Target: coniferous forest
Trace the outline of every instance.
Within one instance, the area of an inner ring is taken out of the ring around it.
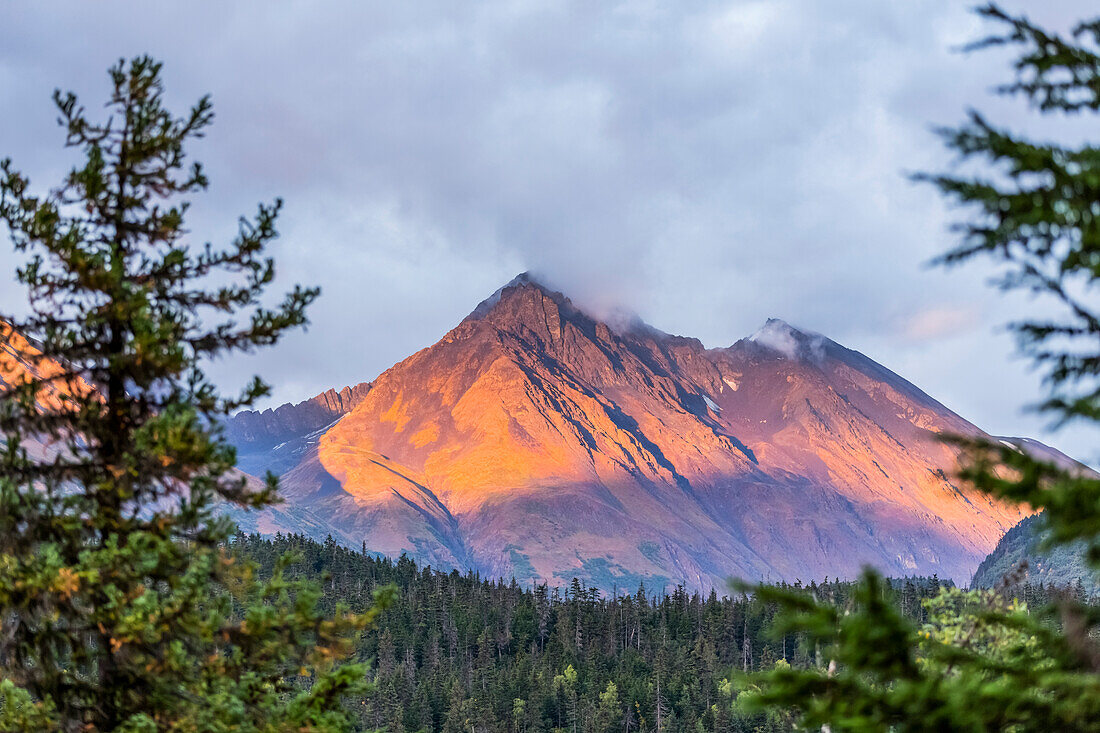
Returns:
[[[356,660],[370,662],[371,689],[355,708],[364,729],[383,728],[389,731],[783,731],[792,729],[791,718],[778,711],[758,712],[743,704],[752,684],[744,674],[782,667],[809,668],[821,665],[820,650],[807,645],[804,635],[776,633],[774,621],[779,606],[745,593],[693,595],[680,588],[664,594],[641,588],[612,597],[574,581],[568,588],[521,587],[513,581],[434,571],[403,557],[393,560],[298,536],[236,535],[233,550],[267,577],[282,557],[298,556],[285,571],[286,577],[322,578],[321,610],[333,614],[340,603],[357,612],[372,606],[375,591],[388,585],[397,588],[392,603],[378,616],[376,627],[359,641]],[[929,623],[928,601],[950,587],[934,577],[893,580],[882,591],[892,604],[916,625]],[[852,606],[854,583],[824,579],[814,583],[777,586],[781,590],[807,593],[841,609]],[[1041,585],[1016,586],[1011,593],[1040,607],[1056,594]]]

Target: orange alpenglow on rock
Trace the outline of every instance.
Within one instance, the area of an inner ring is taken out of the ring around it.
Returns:
[[[978,563],[1026,512],[965,489],[952,481],[958,451],[936,439],[936,433],[982,434],[980,430],[881,365],[822,336],[770,320],[758,333],[727,348],[705,349],[698,340],[661,333],[638,321],[613,326],[588,315],[565,298],[524,274],[500,290],[439,341],[355,389],[355,399],[280,436],[238,441],[250,472],[277,465],[287,505],[309,511],[313,522],[349,545],[391,555],[405,553],[434,567],[475,569],[486,576],[565,585],[574,577],[608,590],[683,584],[695,589],[724,588],[728,578],[803,580],[854,576],[866,563],[894,575],[932,574],[966,583]],[[254,412],[230,422],[252,421]]]
[[[83,378],[66,370],[60,363],[48,357],[32,342],[11,327],[7,322],[0,320],[0,393],[36,382],[35,407],[40,410],[52,412],[70,409],[72,403],[66,398],[71,395],[87,395],[93,390]],[[24,436],[22,446],[33,460],[42,461],[57,459],[58,442],[46,436],[32,436]]]
[[[25,385],[34,380],[43,382],[36,396],[36,404],[45,409],[53,410],[62,408],[65,403],[64,396],[68,394],[86,394],[91,390],[86,381],[78,375],[67,374],[62,365],[50,358],[44,356],[41,350],[4,321],[0,321],[0,391]]]

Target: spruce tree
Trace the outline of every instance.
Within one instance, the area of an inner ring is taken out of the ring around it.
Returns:
[[[779,631],[799,631],[821,648],[828,665],[807,670],[777,669],[760,677],[759,705],[797,710],[805,727],[828,727],[833,731],[1100,731],[1100,649],[1095,631],[1100,609],[1083,605],[1080,594],[1063,593],[1053,608],[1029,610],[999,594],[938,589],[939,596],[924,603],[928,622],[921,628],[883,600],[883,580],[870,571],[854,595],[850,613],[800,594],[758,587],[759,596],[785,607]],[[1100,150],[1094,143],[1039,141],[972,112],[964,125],[940,131],[949,147],[978,169],[965,167],[948,174],[922,175],[970,214],[958,227],[962,242],[939,260],[949,266],[987,257],[1003,268],[1001,288],[1031,292],[1051,304],[1044,314],[1013,324],[1023,350],[1044,373],[1050,395],[1037,407],[1056,421],[1095,427],[1100,418],[1100,311],[1094,297],[1100,278]],[[991,496],[1041,509],[1054,543],[1085,542],[1094,569],[1100,569],[1100,482],[1095,473],[990,439],[955,437],[950,439],[965,450],[962,477]],[[1051,32],[991,4],[978,11],[1002,30],[971,48],[1016,48],[1015,78],[997,91],[1022,100],[1037,114],[1094,115],[1100,111],[1100,19],[1079,23],[1069,35]]]
[[[72,93],[54,95],[67,146],[81,159],[55,190],[37,195],[8,159],[0,163],[0,216],[24,262],[17,275],[29,292],[28,316],[6,319],[2,345],[27,367],[24,376],[0,383],[0,668],[0,729],[81,731],[224,730],[324,730],[344,727],[349,720],[339,701],[364,678],[363,668],[338,664],[372,614],[321,617],[316,608],[318,588],[284,581],[280,572],[262,586],[224,550],[233,527],[224,514],[229,507],[261,508],[277,500],[274,478],[258,486],[234,470],[235,455],[218,428],[223,417],[268,393],[258,377],[237,396],[224,397],[202,370],[211,360],[273,344],[289,329],[303,325],[317,289],[296,287],[274,308],[260,300],[275,273],[264,247],[273,239],[280,202],[260,206],[254,218],[240,220],[237,237],[224,248],[195,244],[185,225],[189,197],[208,188],[203,168],[187,159],[186,145],[204,134],[214,116],[207,96],[180,117],[164,107],[161,64],[145,56],[110,68],[111,91],[104,120],[94,120]]]

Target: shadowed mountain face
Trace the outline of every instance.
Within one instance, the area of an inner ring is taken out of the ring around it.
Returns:
[[[361,402],[372,386],[365,382],[351,387],[345,387],[338,392],[332,389],[298,404],[285,404],[273,410],[255,411],[243,411],[233,416],[225,425],[227,439],[236,446],[238,453],[238,468],[259,477],[269,471],[278,474],[290,469],[300,461],[303,455],[322,433]]]
[[[436,566],[474,568],[487,575],[564,584],[575,576],[605,589],[682,583],[695,588],[723,587],[729,576],[775,579],[851,577],[866,563],[892,574],[938,574],[961,583],[1023,513],[953,484],[956,451],[936,440],[936,433],[975,433],[979,430],[882,366],[817,334],[802,332],[780,321],[769,321],[758,333],[727,348],[705,349],[698,340],[667,335],[638,322],[610,325],[579,311],[567,298],[522,275],[488,299],[444,338],[378,376],[351,411],[307,440],[291,467],[273,456],[288,505],[306,507],[348,541],[388,554],[406,553]]]
[[[1087,546],[1084,541],[1046,546],[1050,536],[1043,514],[1027,517],[1005,534],[993,550],[979,565],[970,584],[970,588],[985,588],[1012,587],[1021,582],[1073,591],[1079,585],[1089,596],[1100,592],[1100,577],[1091,568],[1087,558]]]

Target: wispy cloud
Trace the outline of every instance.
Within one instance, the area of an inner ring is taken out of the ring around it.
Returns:
[[[904,323],[902,333],[906,339],[917,342],[923,342],[970,333],[981,327],[981,319],[976,308],[964,306],[960,307],[942,306],[929,308],[911,315]]]

